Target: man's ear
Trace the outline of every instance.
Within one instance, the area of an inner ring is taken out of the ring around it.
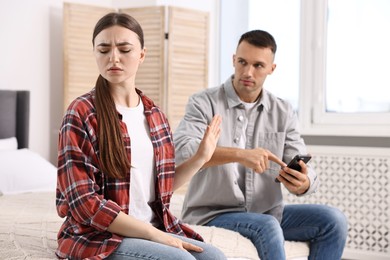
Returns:
[[[234,53],[232,57],[233,67],[235,67],[235,62],[236,56]]]
[[[272,64],[271,72],[267,75],[271,75],[274,71],[276,68],[276,64]]]

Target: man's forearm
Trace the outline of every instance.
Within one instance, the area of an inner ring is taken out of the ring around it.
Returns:
[[[212,158],[201,168],[205,168],[229,163],[238,162],[240,161],[240,153],[241,153],[243,149],[239,148],[225,147],[217,147],[214,152]]]

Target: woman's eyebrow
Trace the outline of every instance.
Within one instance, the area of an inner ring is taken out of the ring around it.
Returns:
[[[112,44],[106,43],[100,43],[96,46],[108,47]]]
[[[121,46],[132,45],[134,45],[128,42],[120,42],[115,44],[117,46]],[[96,46],[107,47],[111,46],[111,44],[109,43],[104,43],[104,42],[99,44]]]
[[[128,42],[120,42],[115,44],[117,45],[115,46],[121,46],[132,45],[134,45]]]

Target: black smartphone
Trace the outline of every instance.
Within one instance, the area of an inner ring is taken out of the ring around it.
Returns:
[[[297,154],[299,155],[294,156],[290,162],[288,163],[287,167],[288,167],[295,170],[300,171],[301,169],[301,167],[298,162],[302,160],[305,164],[309,162],[311,158],[311,156],[309,155],[301,155]]]
[[[290,162],[288,163],[287,167],[298,171],[301,171],[301,167],[298,162],[302,160],[305,164],[309,162],[311,158],[311,156],[309,155],[303,155],[297,154],[299,155],[294,156]],[[275,182],[279,182],[279,180],[275,178]]]

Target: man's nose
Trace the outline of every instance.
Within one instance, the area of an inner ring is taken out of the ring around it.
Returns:
[[[249,65],[245,67],[245,71],[244,72],[246,76],[251,76],[249,77],[253,76],[254,68],[253,66]]]

